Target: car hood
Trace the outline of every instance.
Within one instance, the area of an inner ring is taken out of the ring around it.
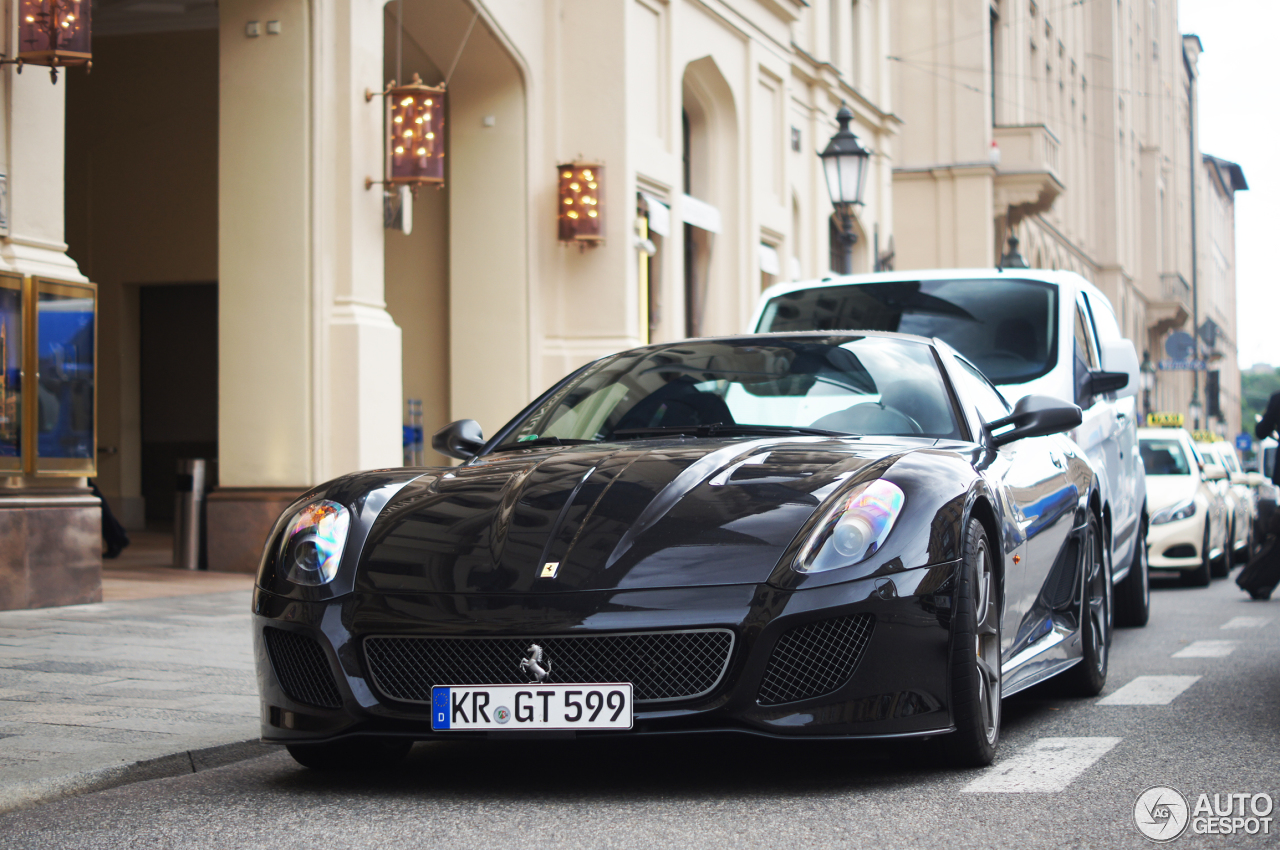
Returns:
[[[803,523],[842,481],[878,460],[884,468],[904,452],[933,445],[933,441],[910,439],[892,441],[806,437],[781,439],[689,439],[651,440],[495,453],[457,468],[426,475],[404,487],[383,509],[373,525],[360,558],[355,587],[362,591],[469,593],[556,592],[764,583]]]
[[[1185,502],[1193,498],[1199,486],[1199,480],[1191,475],[1148,475],[1146,476],[1147,488],[1148,511],[1153,514],[1164,507]]]

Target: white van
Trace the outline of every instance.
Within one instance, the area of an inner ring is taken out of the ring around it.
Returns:
[[[754,332],[787,332],[803,330],[874,330],[904,332],[939,338],[956,348],[983,371],[1012,403],[1027,394],[1044,394],[1071,401],[1084,410],[1083,423],[1071,434],[1095,466],[1102,484],[1104,530],[1108,537],[1115,597],[1115,620],[1122,625],[1144,626],[1149,617],[1149,585],[1146,542],[1147,522],[1145,475],[1138,450],[1135,396],[1140,378],[1137,353],[1131,341],[1124,338],[1108,298],[1084,278],[1071,272],[1018,269],[966,269],[879,273],[773,285],[762,294],[751,327]]]

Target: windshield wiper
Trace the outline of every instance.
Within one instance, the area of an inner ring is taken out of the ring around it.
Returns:
[[[701,437],[751,435],[801,435],[843,437],[852,436],[847,433],[800,426],[776,426],[768,425],[711,423],[703,425],[671,426],[660,426],[618,429],[611,434],[610,439],[625,439],[635,437],[684,435]]]
[[[491,451],[496,452],[518,449],[552,446],[568,446],[600,442],[597,440],[562,438],[551,436],[547,436],[534,439],[505,444],[496,447]]]

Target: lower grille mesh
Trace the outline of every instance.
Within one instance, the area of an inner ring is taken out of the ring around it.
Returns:
[[[793,628],[783,634],[775,646],[760,687],[758,702],[762,705],[774,705],[816,697],[835,691],[850,679],[868,643],[873,627],[873,615],[862,614],[813,622]]]
[[[376,688],[392,700],[430,704],[432,685],[524,684],[529,680],[518,666],[532,644],[541,646],[550,670],[549,683],[592,683],[631,682],[637,703],[686,699],[709,693],[722,678],[727,667],[734,640],[732,632],[723,629],[605,635],[475,638],[407,637],[369,637],[364,643],[366,657]]]
[[[271,663],[281,687],[290,698],[304,704],[325,708],[338,708],[343,703],[323,648],[313,638],[293,632],[267,627],[264,631],[264,637]]]

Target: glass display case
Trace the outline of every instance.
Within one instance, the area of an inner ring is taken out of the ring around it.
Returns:
[[[0,272],[0,474],[25,474],[43,476],[94,476],[96,472],[96,401],[97,287],[91,283],[67,282]]]
[[[35,300],[34,335],[29,348],[33,350],[36,369],[35,392],[28,405],[33,435],[28,471],[35,474],[94,475],[96,470],[96,338],[97,292],[94,284],[70,283],[37,278],[31,283]]]

